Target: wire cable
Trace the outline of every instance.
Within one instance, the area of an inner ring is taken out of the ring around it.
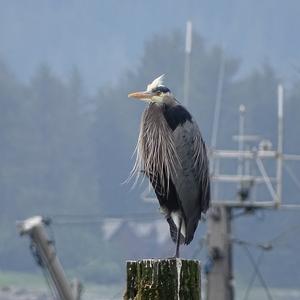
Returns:
[[[244,298],[242,299],[247,300],[248,300],[248,298],[252,289],[254,281],[255,281],[257,275],[257,271],[255,270],[253,270],[253,272],[247,288],[245,294]],[[261,251],[261,252],[258,258],[257,257],[256,265],[259,265],[262,261],[264,255],[264,251]]]
[[[250,261],[254,269],[254,270],[258,277],[266,293],[267,297],[269,300],[273,300],[273,298],[267,285],[267,284],[264,279],[260,271],[258,266],[255,261],[247,245],[243,244],[241,244],[241,245]]]
[[[52,222],[50,223],[56,226],[67,225],[81,225],[100,224],[107,221],[113,222],[114,221],[118,222],[123,221],[151,220],[156,220],[161,219],[162,215],[155,213],[138,213],[134,214],[107,214],[103,215],[99,214],[55,214],[51,215]]]
[[[246,252],[251,262],[255,267],[250,280],[244,296],[243,300],[247,300],[253,287],[254,282],[257,276],[260,276],[260,280],[262,284],[266,291],[267,295],[269,299],[273,299],[270,293],[268,288],[266,289],[267,286],[260,272],[258,267],[262,262],[264,255],[265,251],[268,251],[273,249],[276,244],[284,239],[285,239],[288,234],[291,234],[292,231],[300,229],[300,224],[298,224],[289,227],[278,235],[272,239],[267,242],[262,244],[254,243],[237,239],[233,239],[232,242],[242,246]],[[256,263],[248,248],[248,246],[259,248],[261,252],[256,261]]]
[[[296,230],[300,230],[300,224],[294,224],[296,225],[292,225],[287,228],[268,242],[272,245],[277,245],[284,239],[286,239],[286,236]]]
[[[273,245],[269,242],[263,243],[254,243],[247,241],[242,240],[235,238],[231,240],[233,241],[232,242],[239,245],[243,245],[255,247],[261,250],[268,251],[273,249]]]
[[[32,241],[30,245],[30,250],[37,264],[42,270],[43,275],[44,277],[52,298],[55,299],[59,299],[58,296],[57,291],[56,291],[51,283],[52,283],[52,279],[48,271],[45,267],[45,258],[43,258],[42,252],[37,244]]]

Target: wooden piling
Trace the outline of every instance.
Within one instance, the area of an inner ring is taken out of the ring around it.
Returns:
[[[197,300],[201,299],[200,276],[200,265],[199,261],[193,260],[189,260],[170,258],[172,259],[147,259],[136,261],[127,261],[127,285],[123,300]]]

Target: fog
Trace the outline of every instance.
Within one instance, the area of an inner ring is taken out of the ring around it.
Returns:
[[[245,132],[271,141],[274,150],[277,144],[277,87],[280,82],[285,87],[284,110],[284,153],[300,154],[299,129],[300,94],[299,55],[300,2],[296,1],[281,2],[272,0],[258,1],[157,1],[12,1],[0,1],[0,241],[0,286],[41,286],[42,273],[29,252],[29,236],[19,237],[15,222],[40,214],[53,220],[48,231],[69,278],[77,277],[85,283],[100,286],[107,284],[122,286],[125,279],[125,259],[171,256],[174,247],[169,238],[167,225],[160,213],[157,201],[144,201],[155,196],[147,188],[147,180],[133,187],[133,181],[126,182],[134,162],[134,152],[142,112],[146,104],[128,99],[127,93],[143,89],[156,77],[165,72],[167,85],[180,102],[183,97],[185,54],[185,27],[188,19],[193,23],[193,40],[191,56],[189,109],[199,126],[208,147],[210,147],[217,90],[220,79],[220,66],[224,63],[224,77],[222,83],[220,120],[216,148],[237,149],[237,143],[231,138],[238,133],[239,105],[246,105]],[[259,265],[261,272],[275,299],[292,299],[292,294],[299,296],[300,264],[299,216],[300,209],[273,211],[263,210],[236,218],[233,222],[233,237],[247,241],[255,262],[263,251],[263,258]],[[234,245],[234,272],[238,298],[242,297],[251,281],[253,267],[242,246]],[[287,162],[283,174],[283,204],[299,204],[300,172],[299,162]],[[206,247],[199,249],[199,242],[206,236],[206,222],[199,224],[193,243],[183,249],[183,257],[200,259],[205,266],[208,255]],[[249,200],[272,200],[267,188],[254,187]],[[235,200],[237,196],[236,185],[229,187],[221,185],[219,190],[223,198]],[[262,300],[266,295],[260,281],[256,279],[251,292]],[[264,252],[259,245],[272,241],[273,250]],[[236,170],[235,163],[220,167],[223,172]],[[265,169],[274,176],[274,166],[267,164]],[[258,142],[248,146],[258,147]]]

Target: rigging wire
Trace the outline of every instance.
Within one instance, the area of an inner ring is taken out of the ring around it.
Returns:
[[[56,290],[54,288],[51,283],[52,281],[49,273],[43,266],[42,268],[42,272],[45,279],[47,285],[50,291],[51,297],[55,300],[59,300],[59,297]]]
[[[245,244],[240,244],[244,250],[252,265],[254,269],[254,270],[258,277],[266,293],[267,297],[269,300],[273,300],[273,298],[267,284],[262,275],[256,262],[247,245]]]
[[[248,257],[254,268],[254,269],[243,299],[247,300],[253,287],[253,284],[257,276],[258,276],[266,292],[268,299],[272,299],[270,292],[259,270],[259,266],[262,262],[264,255],[265,251],[269,251],[273,249],[276,244],[286,238],[286,236],[295,230],[300,229],[300,223],[295,225],[291,226],[272,239],[265,243],[252,243],[248,241],[245,241],[237,239],[233,239],[232,242],[242,246],[246,252]],[[261,250],[261,252],[256,261],[256,263],[254,259],[249,250],[249,246],[255,247]]]
[[[270,244],[275,245],[277,244],[278,245],[280,241],[284,240],[288,234],[290,234],[295,230],[299,230],[300,228],[300,224],[295,224],[293,225],[292,225],[287,228],[279,234],[269,241]]]
[[[48,271],[45,267],[45,258],[43,258],[42,252],[37,244],[32,241],[30,244],[30,250],[34,259],[37,264],[42,270],[42,272],[46,282],[46,284],[50,292],[52,298],[55,299],[59,299],[58,296],[57,292],[52,285],[52,280]]]
[[[54,248],[55,254],[57,251],[56,247],[55,234],[54,229],[52,225],[52,219],[50,218],[44,218],[45,221],[44,222],[47,227],[49,230],[49,235],[50,241],[52,244]]]
[[[239,245],[243,245],[255,247],[261,250],[268,251],[273,249],[273,245],[269,242],[263,243],[253,243],[248,241],[242,240],[235,238],[231,241],[234,243]]]
[[[247,300],[248,300],[248,298],[253,287],[253,284],[255,280],[257,275],[257,271],[255,270],[253,270],[253,272],[247,288],[245,294],[244,298],[242,299]],[[257,266],[261,264],[264,256],[264,252],[263,249],[257,259],[256,264]]]

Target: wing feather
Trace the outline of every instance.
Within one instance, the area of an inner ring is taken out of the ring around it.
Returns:
[[[201,213],[205,213],[208,208],[210,198],[208,161],[204,142],[202,138],[197,124],[192,120],[177,126],[173,133],[173,138],[176,149],[176,152],[182,166],[177,168],[175,178],[172,177],[183,212],[186,224],[187,233],[186,236],[186,243],[189,243],[192,239],[198,223],[201,217]]]

